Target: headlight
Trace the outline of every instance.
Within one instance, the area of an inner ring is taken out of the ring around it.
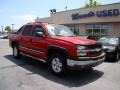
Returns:
[[[77,56],[86,56],[87,55],[85,51],[84,51],[86,47],[84,46],[77,45]]]
[[[107,49],[109,47],[107,46],[103,46],[103,49]]]
[[[85,50],[85,46],[82,46],[78,45],[77,48],[77,50]]]
[[[103,46],[103,49],[106,49],[115,50],[115,47],[113,46]]]
[[[109,49],[115,50],[115,47],[111,46]]]

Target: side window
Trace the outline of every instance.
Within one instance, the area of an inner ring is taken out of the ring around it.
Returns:
[[[35,25],[34,30],[32,34],[33,36],[37,36],[36,35],[37,32],[41,32],[44,33],[44,31],[42,27],[40,26],[36,26]]]
[[[22,26],[17,32],[17,34],[19,34],[23,28]]]
[[[30,35],[31,29],[32,29],[32,25],[28,25],[30,26],[25,26],[23,30],[22,35]]]
[[[119,44],[120,46],[120,37],[118,38]]]

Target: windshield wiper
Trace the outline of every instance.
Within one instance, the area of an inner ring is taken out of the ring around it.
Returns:
[[[70,37],[76,37],[74,36],[67,36]]]
[[[58,35],[60,34],[56,35],[54,36],[64,36],[62,35]]]
[[[69,36],[65,35],[67,36],[63,35],[57,34],[59,35],[55,35],[58,36],[69,37],[76,37],[74,36]]]

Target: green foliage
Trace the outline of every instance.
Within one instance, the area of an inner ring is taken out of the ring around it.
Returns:
[[[89,3],[86,3],[85,7],[87,8],[94,7],[101,5],[100,2],[99,4],[97,0],[89,0]]]
[[[10,26],[6,26],[5,29],[5,31],[9,33],[10,31],[11,33],[11,27]]]

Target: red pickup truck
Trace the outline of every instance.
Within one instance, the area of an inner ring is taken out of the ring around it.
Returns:
[[[66,26],[60,25],[51,24],[39,22],[32,22],[34,23],[29,23],[25,25],[24,25],[15,33],[11,33],[9,36],[9,43],[12,48],[13,52],[13,56],[14,58],[18,58],[22,55],[27,55],[25,56],[31,57],[37,59],[46,63],[50,66],[51,71],[55,74],[60,75],[66,72],[67,69],[88,69],[92,67],[96,66],[100,64],[104,61],[105,57],[105,55],[102,49],[102,47],[101,43],[99,43],[93,40],[85,39],[78,37],[75,36],[70,29],[69,30]]]

